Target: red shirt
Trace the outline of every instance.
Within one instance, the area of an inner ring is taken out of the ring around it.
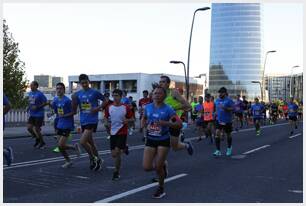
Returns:
[[[152,103],[152,99],[150,98],[141,98],[139,101],[139,105],[138,103],[141,115],[143,115],[143,110],[145,105],[151,103]]]

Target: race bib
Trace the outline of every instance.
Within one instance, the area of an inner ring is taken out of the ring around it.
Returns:
[[[64,115],[64,109],[61,107],[60,107],[57,109],[58,115]]]
[[[161,131],[162,133],[161,126],[157,125],[157,123],[153,122],[155,123],[150,123],[152,124],[148,125],[148,135],[153,136],[162,136]]]
[[[91,110],[91,104],[86,102],[82,103],[81,104],[81,108],[82,112],[87,113],[89,113]]]

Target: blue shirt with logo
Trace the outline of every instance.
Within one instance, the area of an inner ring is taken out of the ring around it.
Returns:
[[[61,115],[64,115],[72,112],[72,101],[66,96],[61,97],[63,98],[56,97],[54,98],[52,103],[52,107],[54,111],[57,116],[57,120],[55,124],[56,124],[56,128],[61,129],[68,129],[73,130],[74,128],[74,120],[73,116],[67,117],[61,117]]]
[[[298,105],[294,103],[289,103],[288,106],[288,116],[291,117],[296,117],[297,115]]]
[[[252,113],[253,117],[254,118],[258,119],[262,118],[263,113],[262,113],[264,109],[264,106],[263,105],[259,103],[257,105],[256,103],[252,105],[251,108]]]
[[[29,104],[28,111],[30,116],[33,117],[44,117],[44,107],[41,107],[37,109],[33,110],[32,107],[33,106],[39,107],[41,105],[47,102],[47,98],[46,97],[41,91],[37,90],[35,91],[33,91],[29,92],[29,96],[28,94],[29,100],[28,98]]]
[[[221,107],[229,108],[233,108],[234,102],[230,98],[226,96],[226,97],[222,98],[224,99],[218,98],[215,103],[217,115],[217,120],[219,124],[227,123],[231,123],[232,121],[232,112],[230,111],[226,111]]]
[[[155,107],[153,102],[149,104],[148,103],[144,109],[144,114],[147,118],[148,129],[147,130],[148,136],[147,138],[154,140],[165,140],[170,138],[169,129],[169,127],[165,126],[161,126],[156,123],[160,120],[169,121],[171,117],[175,116],[176,112],[170,106],[165,104],[159,108]]]
[[[94,89],[90,88],[87,90],[83,90],[83,89],[75,93],[75,96],[77,100],[77,104],[79,105],[80,113],[80,121],[81,125],[96,124],[98,123],[98,112],[96,113],[91,113],[91,110],[99,106],[99,100],[103,101],[104,100],[104,96],[98,91]]]

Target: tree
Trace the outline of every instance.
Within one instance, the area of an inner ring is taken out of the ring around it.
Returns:
[[[25,93],[28,83],[28,81],[25,76],[25,63],[19,59],[19,55],[20,51],[18,48],[18,43],[14,39],[12,35],[9,31],[8,25],[7,25],[5,20],[3,20],[3,90],[4,94],[8,97],[11,103],[13,108],[25,108],[27,104],[27,100],[24,96],[24,91]]]

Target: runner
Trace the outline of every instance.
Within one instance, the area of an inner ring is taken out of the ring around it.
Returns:
[[[251,110],[253,118],[253,119],[255,126],[256,134],[257,136],[260,135],[260,122],[263,116],[262,115],[264,108],[262,104],[260,102],[259,104],[259,99],[257,97],[253,100],[255,100],[255,103],[251,106]]]
[[[216,151],[212,154],[215,156],[220,156],[222,155],[220,149],[220,143],[221,133],[226,133],[227,139],[227,145],[228,145],[226,153],[227,157],[232,155],[232,138],[231,134],[232,130],[232,114],[234,102],[228,97],[227,90],[225,87],[221,87],[218,92],[219,93],[219,97],[216,101],[217,118],[216,133],[216,140],[215,138],[216,146]]]
[[[133,132],[136,128],[135,127],[136,116],[135,116],[137,109],[138,111],[137,107],[137,103],[136,105],[135,101],[133,101],[133,97],[131,96],[129,96],[129,100],[131,104],[130,105],[130,109],[132,113],[132,118],[129,122],[129,129],[130,127],[129,133],[130,137],[133,133]]]
[[[277,105],[275,101],[274,100],[270,106],[270,120],[271,124],[275,124],[277,120],[278,114],[278,109]]]
[[[213,98],[210,94],[206,94],[205,96],[204,109],[204,118],[203,116],[204,122],[204,126],[206,137],[206,138],[210,138],[210,142],[211,144],[213,143],[213,139],[214,123],[215,106]]]
[[[98,123],[98,112],[102,109],[104,105],[99,106],[98,100],[105,100],[102,94],[96,90],[89,87],[90,80],[86,74],[81,74],[79,77],[79,81],[82,87],[82,89],[72,95],[72,107],[75,115],[77,112],[78,105],[80,110],[80,120],[82,131],[82,135],[80,141],[81,144],[88,154],[90,161],[90,169],[96,171],[101,169],[103,161],[99,156],[98,152],[93,139],[93,135],[96,131]]]
[[[110,120],[110,135],[111,133],[110,142],[110,147],[112,156],[114,160],[115,166],[115,170],[113,174],[112,180],[117,180],[120,178],[121,158],[121,152],[124,151],[128,155],[127,139],[128,129],[128,125],[129,121],[133,121],[133,114],[129,106],[121,103],[122,91],[116,88],[112,93],[114,101],[105,111],[105,118]]]
[[[168,173],[167,168],[168,163],[166,159],[169,151],[170,143],[170,135],[169,128],[177,129],[182,128],[181,121],[173,109],[168,105],[164,103],[167,94],[165,89],[161,87],[157,87],[154,91],[153,98],[153,103],[149,104],[145,107],[144,115],[141,123],[141,127],[147,127],[148,131],[148,134],[145,145],[143,159],[143,167],[145,171],[151,171],[155,170],[158,176],[159,185],[156,191],[153,195],[153,198],[163,198],[166,194],[164,190],[164,180],[167,176]],[[175,119],[177,121],[172,121]]]
[[[105,118],[105,112],[108,108],[111,104],[112,106],[113,101],[111,99],[110,101],[110,97],[109,99],[110,95],[108,92],[104,94],[105,102],[105,104],[103,108],[102,107],[102,111],[104,114],[103,124],[106,129],[107,135],[108,133],[107,139],[110,139],[110,120],[107,118]]]
[[[125,90],[122,91],[123,95],[122,93],[121,103],[128,105],[132,104],[131,103],[128,97],[127,96],[127,91]]]
[[[290,101],[288,106],[289,112],[288,114],[289,118],[289,122],[291,131],[290,134],[291,136],[294,132],[294,126],[296,130],[297,128],[297,115],[298,107],[296,103],[294,102],[294,98],[292,97],[291,96]]]
[[[240,122],[240,129],[242,128],[243,124],[243,111],[244,107],[243,103],[240,99],[240,95],[237,95],[236,97],[236,101],[234,103],[234,109],[235,119],[234,117],[235,121],[235,130],[238,131],[239,131],[238,126]]]
[[[193,99],[193,102],[191,102],[191,108],[192,106],[191,114],[191,118],[193,123],[194,123],[197,117],[197,115],[195,111],[195,108],[198,104],[197,98],[195,96]]]
[[[51,106],[57,116],[58,119],[55,126],[57,129],[57,134],[59,137],[58,145],[59,149],[63,156],[65,160],[65,162],[62,166],[62,168],[67,168],[72,166],[72,163],[66,150],[72,150],[76,151],[78,157],[79,156],[80,156],[81,151],[78,143],[77,142],[74,146],[67,144],[68,139],[72,130],[74,130],[74,113],[72,110],[72,101],[66,96],[65,95],[65,85],[62,83],[57,83],[56,87],[57,97],[54,98],[52,103]]]
[[[180,118],[184,111],[190,111],[191,107],[189,103],[178,93],[176,89],[169,89],[171,80],[168,76],[161,76],[160,79],[159,85],[166,90],[167,94],[167,96],[165,99],[165,103],[173,108],[178,116],[179,116]],[[170,139],[171,146],[174,151],[182,150],[185,149],[187,150],[189,155],[192,155],[194,151],[193,147],[190,141],[185,143],[180,141],[179,138],[181,132],[181,128],[179,129],[170,128],[169,130],[171,138]]]
[[[202,136],[204,136],[204,115],[203,117],[204,113],[203,102],[203,98],[204,97],[200,96],[198,98],[198,103],[195,107],[194,109],[195,113],[197,116],[195,123],[196,121],[196,127],[199,135],[198,140],[199,141],[203,140],[202,139]]]
[[[249,123],[248,116],[248,101],[246,100],[246,96],[242,96],[243,101],[242,99],[243,106],[242,104],[243,113],[243,117],[245,122],[245,125],[249,126],[248,125],[248,121]]]
[[[29,106],[27,110],[28,110],[29,117],[27,127],[28,132],[32,135],[32,137],[36,140],[34,145],[32,145],[36,148],[44,149],[46,144],[45,143],[43,139],[43,137],[41,133],[41,128],[44,124],[44,107],[48,104],[46,96],[40,91],[38,90],[38,86],[39,86],[37,81],[32,81],[30,85],[31,88],[31,92],[29,92]]]
[[[152,103],[152,99],[147,96],[149,96],[149,92],[146,90],[144,90],[143,93],[143,98],[140,99],[138,105],[139,111],[138,109],[139,115],[139,116],[140,122],[142,118],[145,105],[150,104],[148,103]],[[139,131],[141,134],[143,131],[143,130],[141,127]],[[144,142],[144,139],[143,140]]]
[[[13,161],[14,157],[13,156],[13,151],[12,147],[4,147],[3,152],[3,156],[5,157],[7,165],[10,166]],[[3,96],[3,131],[5,127],[5,116],[9,111],[11,109],[11,105],[8,99],[4,93]]]

